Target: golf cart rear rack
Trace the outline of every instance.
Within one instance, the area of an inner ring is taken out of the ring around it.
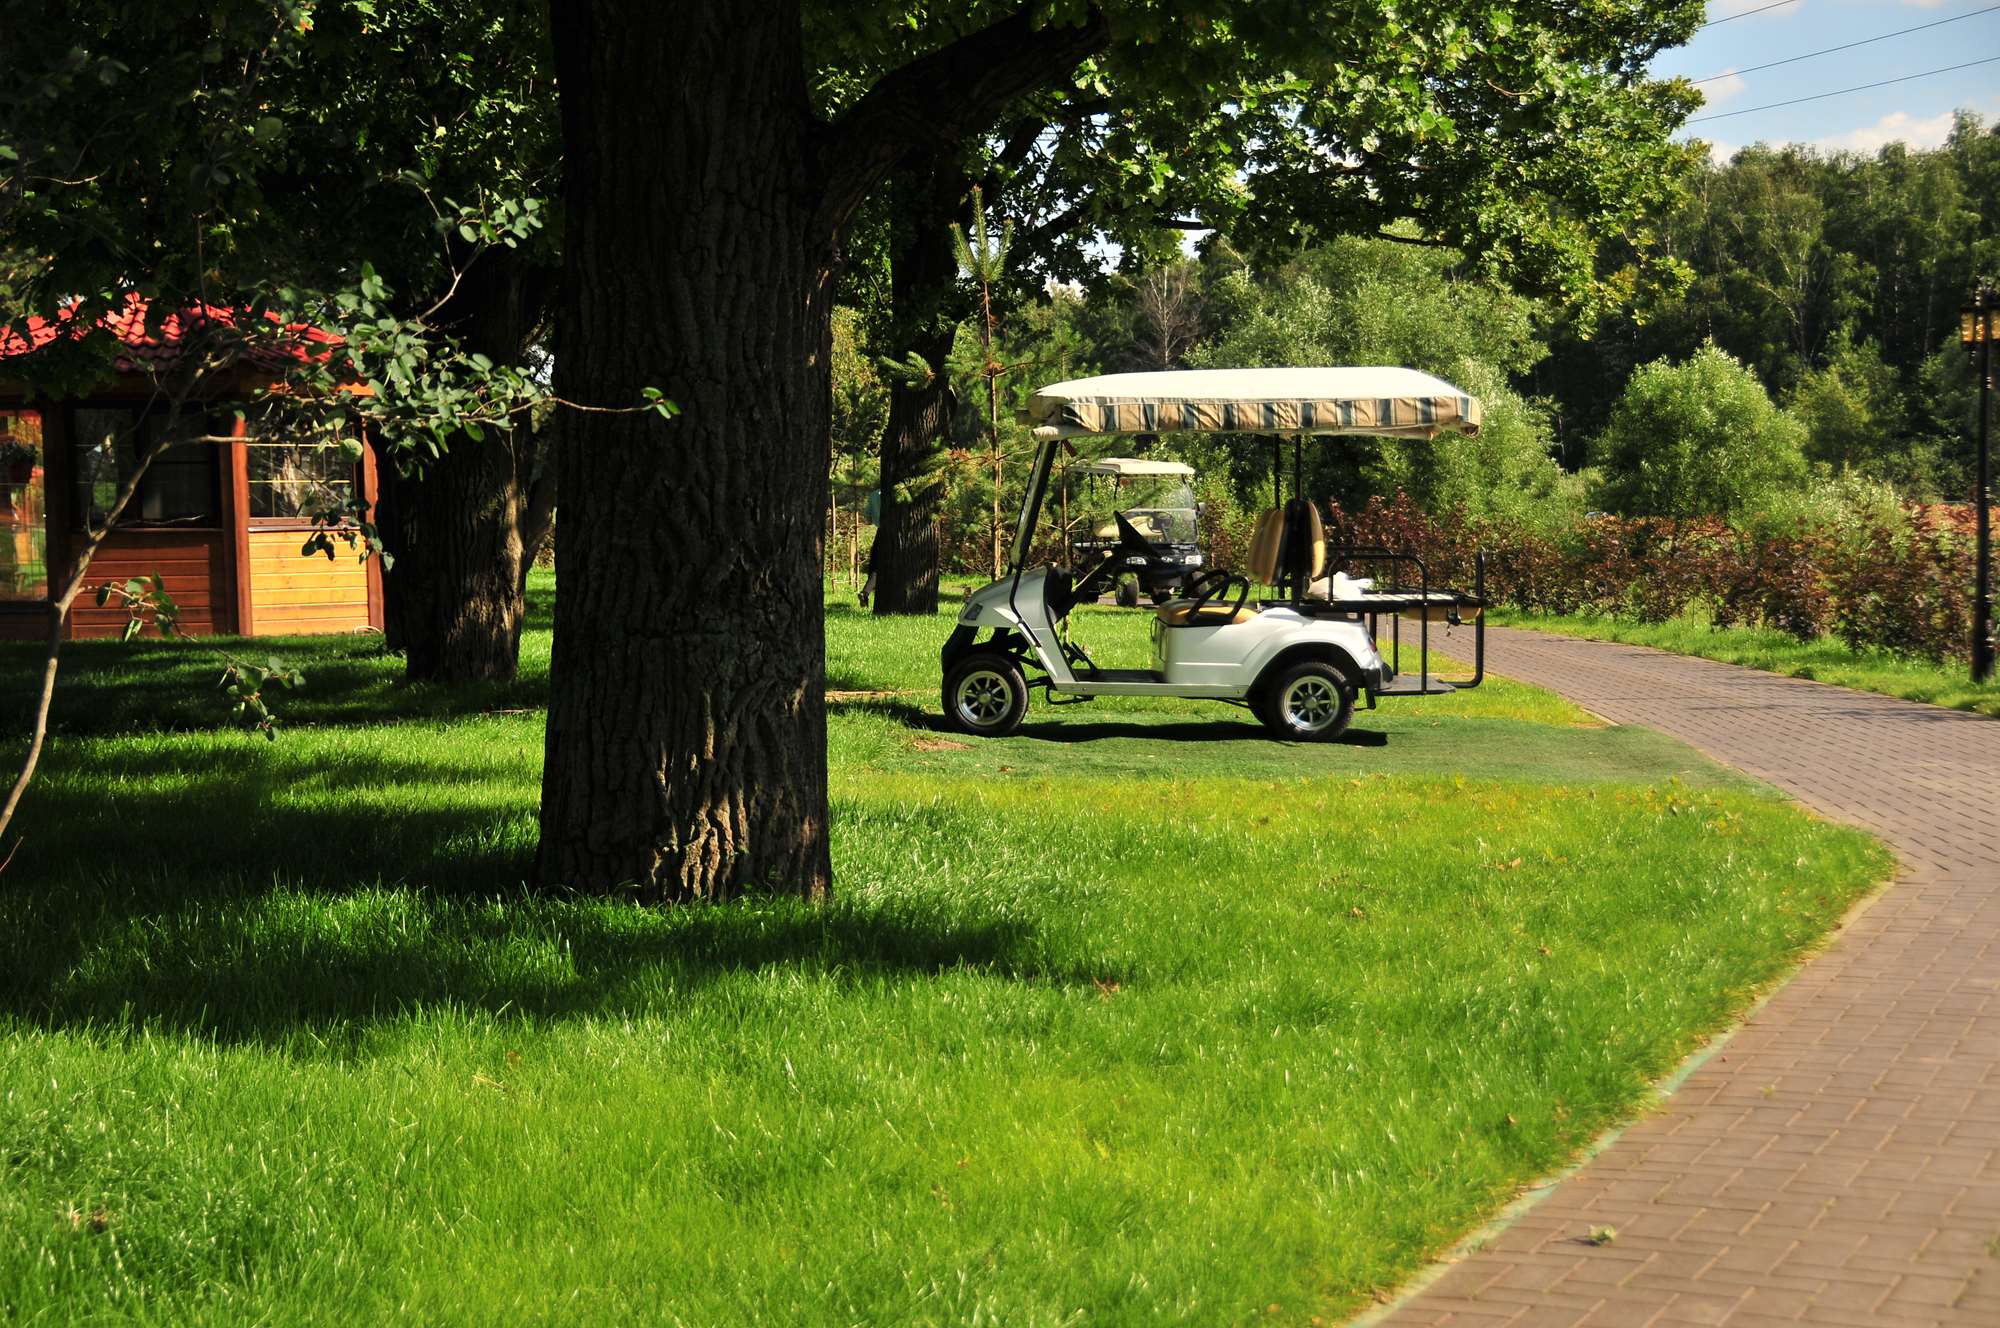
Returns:
[[[1376,563],[1387,566],[1391,587],[1383,591],[1373,590],[1336,600],[1306,601],[1307,606],[1344,614],[1366,623],[1369,632],[1381,650],[1381,616],[1388,614],[1390,622],[1387,655],[1392,677],[1372,693],[1377,697],[1435,695],[1476,688],[1483,682],[1485,645],[1485,552],[1475,553],[1473,592],[1431,589],[1427,563],[1418,555],[1381,546],[1327,546],[1327,566]],[[1465,611],[1471,611],[1474,630],[1474,668],[1470,677],[1446,679],[1431,674],[1429,655],[1429,627],[1433,617],[1441,617],[1450,625],[1462,625]],[[1401,625],[1406,615],[1418,620],[1418,671],[1413,679],[1401,676]],[[1413,591],[1404,586],[1401,572],[1406,566],[1415,568],[1417,584]]]

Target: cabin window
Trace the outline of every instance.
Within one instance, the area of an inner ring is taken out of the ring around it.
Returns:
[[[355,461],[343,447],[332,443],[253,439],[246,442],[249,517],[278,521],[310,521],[316,513],[342,507],[352,500],[356,470]]]
[[[0,602],[46,601],[49,591],[47,557],[45,456],[41,418],[37,412],[0,410]]]
[[[73,414],[77,519],[94,528],[103,524],[141,456],[161,439],[166,422],[162,416],[143,416],[135,408],[79,408]],[[213,443],[188,441],[171,445],[152,462],[121,521],[136,524],[215,525],[218,518],[218,447]],[[176,432],[199,437],[206,425],[200,418],[181,417]]]

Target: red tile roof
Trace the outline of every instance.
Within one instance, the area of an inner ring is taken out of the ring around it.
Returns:
[[[95,324],[111,332],[124,348],[113,363],[119,373],[139,372],[141,365],[157,366],[172,362],[189,332],[208,322],[234,326],[240,311],[201,303],[166,315],[153,332],[147,329],[148,302],[137,296],[130,296],[123,307],[100,317]],[[244,344],[238,362],[269,371],[279,371],[291,364],[326,359],[344,341],[337,335],[306,323],[286,322],[275,312],[266,311],[263,318],[284,330],[283,338]],[[22,357],[40,349],[66,334],[81,337],[88,327],[76,323],[69,309],[50,320],[36,317],[26,320],[25,333],[0,324],[0,360]]]

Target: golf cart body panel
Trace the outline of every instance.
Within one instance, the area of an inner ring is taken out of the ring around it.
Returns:
[[[989,641],[1030,657],[1056,691],[1081,695],[1169,695],[1224,699],[1244,699],[1276,660],[1292,652],[1314,652],[1334,661],[1356,686],[1372,689],[1388,681],[1388,668],[1362,622],[1329,620],[1297,613],[1284,606],[1268,608],[1238,622],[1170,625],[1157,610],[1152,633],[1153,657],[1151,670],[1110,670],[1076,666],[1062,648],[1058,622],[1062,615],[1051,611],[1047,598],[1051,568],[1029,569],[972,593],[943,656],[946,669],[977,645],[980,632],[997,634]]]
[[[1483,680],[1483,554],[1477,560],[1474,593],[1431,588],[1427,567],[1412,554],[1384,549],[1328,549],[1317,510],[1299,496],[1263,514],[1248,563],[1256,579],[1289,597],[1250,603],[1252,579],[1238,572],[1186,568],[1189,595],[1155,611],[1150,669],[1103,669],[1065,634],[1064,623],[1079,594],[1120,567],[1159,562],[1167,552],[1138,529],[1127,512],[1113,517],[1118,539],[1074,582],[1070,568],[1026,565],[1033,532],[1047,494],[1056,450],[1068,436],[1197,430],[1294,436],[1295,491],[1300,441],[1307,436],[1352,434],[1427,439],[1448,431],[1477,433],[1481,414],[1478,400],[1429,374],[1394,367],[1225,370],[1112,375],[1052,385],[1034,394],[1022,415],[1039,441],[1005,577],[969,595],[943,654],[945,715],[966,732],[998,735],[1019,727],[1031,685],[1061,696],[1160,695],[1214,699],[1248,705],[1280,737],[1324,741],[1344,731],[1356,697],[1442,694]],[[1475,624],[1475,671],[1469,679],[1441,680],[1429,672],[1429,628],[1432,621],[1462,622],[1469,611]],[[1179,463],[1122,458],[1091,465],[1147,468],[1130,473],[1193,474]],[[1390,588],[1332,570],[1345,562],[1389,567]],[[1400,676],[1405,618],[1412,621],[1419,660],[1415,677]],[[1416,572],[1416,586],[1402,584],[1405,565]]]

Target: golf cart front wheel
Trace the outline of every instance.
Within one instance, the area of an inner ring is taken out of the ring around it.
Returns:
[[[1027,710],[1028,694],[1024,676],[1014,659],[998,652],[980,651],[962,658],[946,675],[943,686],[943,711],[948,722],[959,731],[980,736],[1004,736],[1018,730]]]
[[[1292,741],[1331,741],[1345,732],[1353,717],[1354,690],[1334,666],[1320,661],[1307,661],[1289,668],[1271,683],[1258,713],[1275,735]]]
[[[1122,607],[1138,607],[1140,590],[1136,578],[1125,578],[1118,583],[1115,594],[1115,603]]]

